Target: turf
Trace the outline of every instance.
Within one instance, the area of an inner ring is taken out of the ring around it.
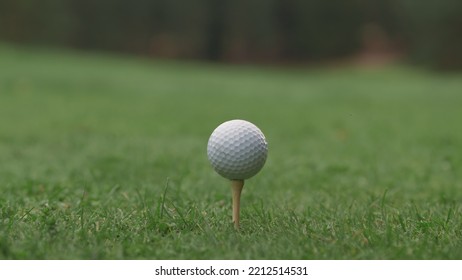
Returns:
[[[339,69],[281,69],[262,67],[217,65],[197,62],[172,62],[104,54],[58,51],[0,45],[0,259],[462,259],[462,75],[433,73],[397,65],[375,70],[350,67]],[[269,145],[269,156],[265,167],[257,176],[247,181],[242,194],[241,232],[234,231],[231,222],[231,190],[228,182],[213,171],[206,158],[206,146],[209,135],[220,122],[235,118],[246,119],[258,125],[266,135]]]

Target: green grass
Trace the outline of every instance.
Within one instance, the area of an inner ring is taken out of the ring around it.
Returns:
[[[190,62],[184,63],[115,56],[22,48],[0,44],[0,259],[462,259],[462,76],[458,74],[445,75],[399,66],[370,70],[351,67],[342,69],[268,69],[246,66],[224,66]],[[228,182],[213,171],[206,157],[206,146],[209,135],[220,122],[235,118],[247,119],[258,125],[266,135],[269,145],[269,156],[265,167],[257,176],[247,181],[242,195],[241,232],[236,232],[231,225],[231,189]]]

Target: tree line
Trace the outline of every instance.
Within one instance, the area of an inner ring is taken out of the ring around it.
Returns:
[[[405,52],[412,61],[440,68],[462,68],[462,1],[458,0],[135,0],[2,0],[0,4],[0,40],[22,43],[66,46],[76,48],[106,50],[162,57],[206,59],[220,61],[276,61],[293,61],[314,62],[345,57],[357,53],[365,48],[375,48],[383,51],[398,50]]]

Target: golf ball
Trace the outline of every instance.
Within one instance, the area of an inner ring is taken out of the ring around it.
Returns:
[[[240,120],[232,120],[223,123],[216,128],[212,133],[209,139],[207,149],[208,158],[215,171],[224,177],[233,180],[244,180],[253,176],[259,172],[264,165],[267,157],[267,143],[264,135],[258,127],[248,121]]]

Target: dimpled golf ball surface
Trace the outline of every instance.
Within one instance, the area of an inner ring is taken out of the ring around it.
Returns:
[[[265,137],[259,128],[247,121],[241,120],[232,120],[223,123],[214,130],[209,139],[207,149],[208,158],[216,172],[226,178],[233,180],[242,180],[250,178],[259,172],[265,163],[267,156],[267,143]]]

